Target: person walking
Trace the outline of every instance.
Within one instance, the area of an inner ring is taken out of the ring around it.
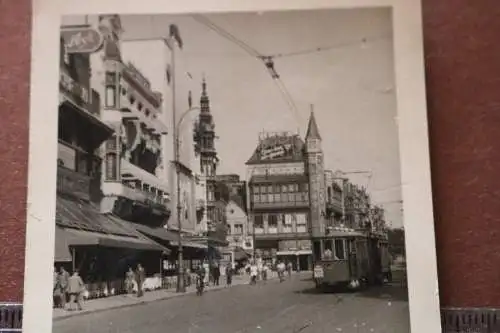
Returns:
[[[290,279],[292,274],[293,268],[293,264],[290,262],[288,262],[287,267],[288,276]]]
[[[60,304],[61,308],[65,309],[68,298],[68,282],[70,275],[64,268],[65,267],[61,267],[60,270],[59,277],[58,275],[59,280],[60,296]]]
[[[142,297],[144,293],[143,290],[143,285],[145,280],[146,274],[144,269],[142,265],[138,263],[137,267],[136,276],[135,276],[137,284],[137,297]]]
[[[205,268],[201,265],[200,264],[196,270],[196,292],[198,296],[201,296],[203,294],[205,283]]]
[[[256,263],[254,262],[253,262],[250,267],[250,283],[251,285],[255,285],[257,282],[258,271],[258,267]]]
[[[125,281],[125,285],[126,289],[125,289],[127,294],[132,294],[134,286],[135,275],[131,267],[130,266],[127,272],[126,271]]]
[[[285,264],[281,261],[280,261],[277,266],[277,269],[280,282],[283,282],[284,280],[284,274],[286,269]]]
[[[227,264],[225,273],[226,277],[226,286],[229,287],[232,285],[232,280],[233,270],[231,266],[232,265],[228,265]]]
[[[85,289],[85,286],[77,270],[75,270],[72,275],[68,280],[68,292],[70,297],[69,304],[69,310],[72,311],[73,309],[73,305],[76,301],[77,306],[77,310],[79,311],[83,310],[82,302],[83,300],[83,293]]]
[[[214,284],[215,286],[219,286],[220,278],[220,267],[217,263],[214,267],[213,272]]]
[[[266,264],[264,264],[262,268],[262,279],[263,281],[267,281],[268,271],[268,265]]]
[[[209,263],[205,262],[203,265],[204,273],[204,286],[207,287],[209,286],[210,274],[210,268]]]

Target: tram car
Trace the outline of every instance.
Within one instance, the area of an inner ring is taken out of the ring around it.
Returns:
[[[391,261],[388,246],[388,242],[386,234],[363,231],[359,231],[351,229],[335,229],[330,231],[327,236],[313,239],[313,278],[317,288],[332,287],[336,286],[341,287],[346,287],[350,289],[358,289],[364,286],[374,285],[392,281],[392,276],[390,268]]]

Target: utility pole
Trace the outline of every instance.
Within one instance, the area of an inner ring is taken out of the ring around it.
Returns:
[[[194,107],[185,111],[181,116],[178,122],[174,124],[175,157],[176,175],[177,210],[178,232],[178,260],[177,283],[177,292],[185,292],[184,273],[183,253],[182,236],[182,219],[181,213],[182,209],[180,197],[181,193],[180,186],[180,168],[181,164],[180,157],[180,140],[179,136],[180,130],[180,126],[186,115],[190,112],[201,109],[198,107]]]

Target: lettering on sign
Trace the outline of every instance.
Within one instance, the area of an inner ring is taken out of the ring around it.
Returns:
[[[68,74],[61,70],[60,75],[60,85],[66,93],[67,92],[71,97],[75,97],[83,103],[88,104],[89,102],[89,90],[84,87],[77,82],[72,78]]]
[[[76,28],[63,28],[61,31],[61,35],[64,42],[64,45],[67,53],[93,53],[97,51],[102,47],[103,43],[103,38],[102,34],[98,31],[92,28],[88,27],[80,27]]]
[[[291,144],[282,144],[284,145],[280,145],[271,147],[266,147],[262,149],[260,153],[261,159],[265,160],[268,159],[272,159],[286,156],[290,150],[291,150],[292,146]]]

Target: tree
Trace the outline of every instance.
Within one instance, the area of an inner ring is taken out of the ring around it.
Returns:
[[[405,236],[404,229],[402,228],[393,228],[395,229],[390,229],[388,230],[388,234],[389,250],[392,255],[404,255],[405,251]]]

